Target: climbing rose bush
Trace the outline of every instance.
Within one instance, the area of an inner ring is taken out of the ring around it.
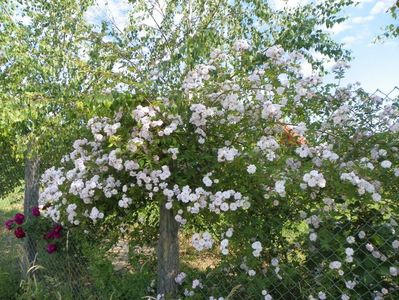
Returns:
[[[398,296],[398,235],[397,231],[399,166],[399,111],[397,103],[388,103],[355,87],[340,88],[324,84],[318,74],[304,78],[299,69],[305,58],[299,53],[288,53],[277,44],[261,53],[253,51],[249,42],[240,39],[228,47],[214,50],[205,61],[188,72],[182,86],[168,98],[134,94],[129,101],[114,108],[114,116],[97,116],[87,123],[88,132],[73,144],[73,150],[62,159],[60,167],[52,167],[43,174],[40,202],[48,207],[44,214],[55,222],[87,232],[102,229],[126,231],[130,224],[141,222],[139,212],[162,205],[173,213],[181,228],[194,228],[191,244],[198,251],[214,251],[220,254],[221,285],[240,284],[265,299],[282,298],[302,295],[311,299],[350,299],[359,295],[380,299]],[[199,290],[205,285],[196,276],[190,281],[184,272],[174,279],[186,297],[204,297]],[[222,299],[228,295],[214,294],[208,299]],[[346,65],[340,61],[336,67],[338,73]],[[255,64],[258,57],[264,58],[265,63]]]
[[[63,227],[59,224],[55,224],[47,218],[40,218],[41,215],[39,207],[32,207],[31,212],[32,218],[29,219],[25,217],[25,215],[21,213],[16,213],[14,217],[6,221],[4,225],[8,231],[14,230],[14,234],[16,238],[20,239],[25,238],[28,233],[33,239],[40,240],[40,239],[45,240],[47,244],[45,248],[49,254],[57,251],[57,243],[63,245],[62,233]]]

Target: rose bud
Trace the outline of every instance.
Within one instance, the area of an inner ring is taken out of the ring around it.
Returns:
[[[55,244],[48,244],[47,247],[47,252],[50,254],[56,251],[57,251],[57,245]]]
[[[5,222],[5,227],[9,230],[13,229],[12,228],[13,223],[14,225],[14,220],[12,219],[10,219]]]

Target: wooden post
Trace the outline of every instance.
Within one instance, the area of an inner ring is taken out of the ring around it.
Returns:
[[[38,206],[39,193],[40,167],[40,159],[37,157],[30,157],[28,156],[25,160],[25,180],[24,203],[24,213],[27,220],[32,217],[31,213],[31,209]],[[24,241],[24,246],[27,256],[27,261],[28,265],[25,271],[26,271],[35,259],[37,248],[36,241],[28,233]]]
[[[163,294],[166,299],[175,299],[177,290],[177,286],[175,279],[179,272],[179,243],[178,236],[179,224],[175,221],[173,211],[165,209],[165,202],[161,201],[160,208],[159,237],[157,251],[157,294]]]

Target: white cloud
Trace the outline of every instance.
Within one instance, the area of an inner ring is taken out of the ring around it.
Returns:
[[[18,15],[14,15],[14,21],[21,23],[26,26],[32,24],[32,20],[31,17],[25,15],[25,16],[20,15],[16,14]]]
[[[352,27],[348,22],[341,22],[343,23],[334,24],[333,27],[329,28],[325,28],[326,31],[331,33],[332,35],[336,35],[349,29]]]
[[[399,48],[399,42],[392,40],[390,41],[386,41],[383,43],[379,43],[371,42],[367,44],[368,49],[369,48],[373,48],[384,47],[391,48],[395,47]]]
[[[279,10],[283,10],[287,8],[289,8],[287,9],[293,8],[307,4],[310,1],[308,0],[271,0],[267,3],[274,9]]]
[[[113,22],[118,29],[123,30],[127,26],[129,19],[129,13],[132,9],[132,5],[126,0],[96,0],[94,5],[90,7],[86,13],[85,17],[90,23],[97,24],[104,20]]]
[[[302,63],[301,61],[300,67],[300,71],[304,77],[308,77],[312,75],[313,71],[312,65],[308,62],[307,61],[303,61]]]
[[[354,44],[357,40],[358,42],[359,38],[355,36],[345,36],[345,37],[341,39],[341,43],[343,43],[348,46]]]
[[[358,8],[362,8],[364,4],[373,2],[376,0],[358,0],[354,2],[359,3],[357,6]]]
[[[351,23],[356,24],[363,24],[371,21],[375,18],[374,17],[373,15],[368,15],[370,16],[360,17],[355,17],[350,19]]]
[[[334,60],[323,54],[319,52],[315,51],[310,51],[310,53],[314,59],[322,62],[323,66],[326,70],[331,70],[331,69],[336,63]]]
[[[395,0],[380,0],[382,1],[378,1],[373,7],[370,12],[370,14],[374,15],[386,12],[388,9],[388,8],[392,7],[395,2]]]
[[[12,17],[13,21],[20,23],[26,26],[31,25],[32,23],[32,18],[28,16],[24,13],[27,8],[28,10],[28,7],[26,5],[22,4],[17,4],[15,8],[15,11],[12,12]]]
[[[156,2],[158,3],[154,5],[153,8],[152,14],[146,18],[143,22],[145,24],[150,27],[155,27],[153,28],[160,26],[161,22],[162,22],[164,13],[167,5],[165,0],[161,0]]]

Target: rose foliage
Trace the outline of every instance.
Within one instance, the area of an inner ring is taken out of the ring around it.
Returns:
[[[159,203],[172,211],[181,228],[193,228],[192,245],[197,251],[218,251],[224,276],[248,288],[258,289],[258,297],[287,299],[299,294],[311,299],[340,298],[345,299],[357,295],[394,297],[398,295],[398,241],[399,111],[397,103],[389,103],[354,88],[334,88],[324,84],[317,73],[305,78],[299,70],[304,58],[299,52],[287,52],[277,44],[262,52],[252,49],[249,41],[237,40],[230,45],[214,49],[203,62],[194,66],[188,73],[176,96],[150,98],[147,94],[134,93],[116,107],[114,115],[94,117],[87,124],[87,132],[82,132],[82,138],[74,142],[72,151],[62,159],[61,166],[48,169],[42,177],[41,204],[48,206],[45,215],[72,229],[91,230],[125,230],[140,222],[139,214],[149,207],[156,211]],[[175,282],[183,285],[184,293],[194,297],[203,285],[194,277],[191,285],[180,273]],[[345,65],[340,63],[335,67],[339,73]],[[250,63],[262,57],[263,64]],[[207,295],[217,298],[228,295]]]
[[[57,243],[62,244],[62,233],[63,227],[59,224],[54,224],[50,219],[46,218],[40,217],[41,215],[39,207],[33,207],[31,211],[32,218],[26,218],[24,214],[20,213],[16,213],[14,217],[4,222],[6,229],[10,231],[14,229],[14,234],[16,238],[20,239],[25,238],[27,233],[33,238],[37,240],[45,240],[47,244],[46,247],[47,252],[50,254],[57,251]]]

